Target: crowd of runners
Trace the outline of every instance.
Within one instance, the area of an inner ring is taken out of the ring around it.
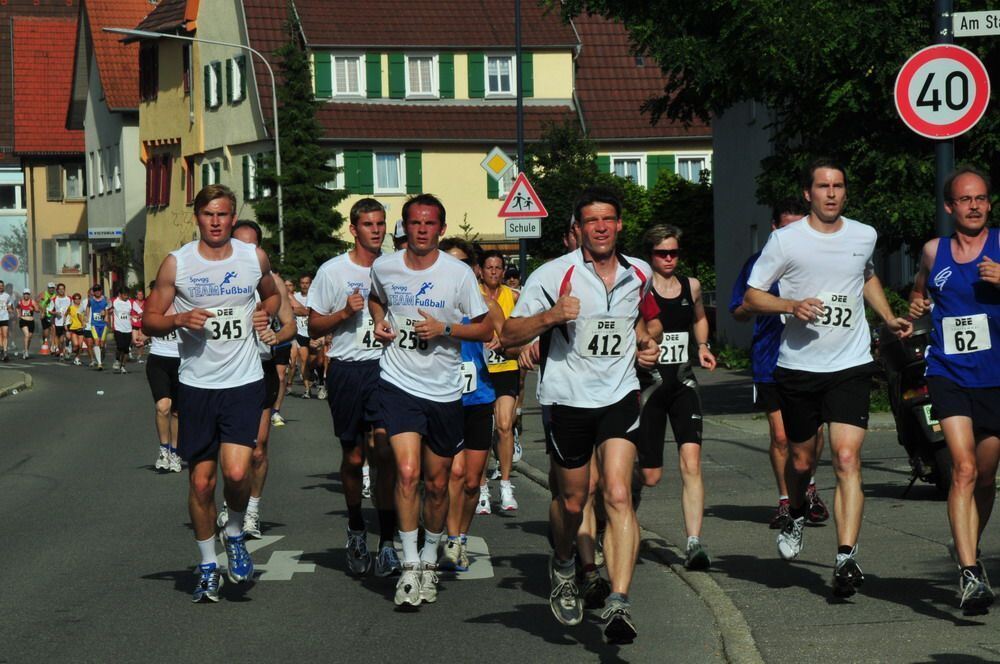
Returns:
[[[97,286],[85,299],[53,283],[48,293],[5,305],[18,321],[51,311],[50,353],[101,368],[104,335],[114,331],[119,371],[133,357],[141,363],[149,334],[147,368],[160,446],[155,468],[167,472],[190,468],[189,507],[200,556],[193,601],[219,601],[223,570],[216,564],[216,537],[227,552],[226,578],[237,584],[253,578],[253,564],[244,540],[261,536],[260,505],[267,475],[269,427],[285,425],[279,409],[298,372],[302,398],[325,398],[342,452],[340,474],[347,511],[346,558],[351,574],[396,577],[395,605],[413,607],[437,601],[438,570],[466,571],[471,563],[466,541],[478,515],[519,509],[510,473],[521,452],[517,438],[526,371],[539,370],[537,389],[550,464],[551,611],[562,625],[580,624],[586,609],[599,609],[609,643],[629,643],[636,637],[629,594],[639,543],[639,489],[661,481],[667,422],[676,441],[688,569],[707,570],[712,562],[701,534],[705,492],[701,474],[702,417],[694,366],[715,367],[699,280],[677,275],[683,240],[680,229],[662,224],[645,232],[640,259],[619,251],[622,209],[615,195],[599,188],[582,191],[563,237],[567,253],[538,267],[523,284],[503,255],[448,236],[445,205],[430,193],[409,198],[391,234],[396,252],[381,252],[387,229],[385,208],[371,197],[356,201],[349,214],[353,247],[293,283],[272,271],[257,224],[235,219],[236,197],[224,186],[210,185],[197,194],[194,207],[200,238],[169,254],[148,293],[119,291],[109,303]],[[768,418],[778,506],[772,520],[779,556],[790,561],[802,551],[806,523],[830,517],[813,479],[826,436],[836,482],[834,509],[837,534],[832,590],[835,597],[851,596],[865,579],[857,558],[863,507],[861,452],[867,426],[873,365],[865,303],[891,333],[904,337],[912,332],[911,320],[894,314],[873,268],[876,231],[842,215],[848,189],[845,170],[824,158],[803,173],[802,196],[775,206],[769,242],[743,266],[729,309],[737,320],[755,319],[752,353],[755,404]],[[989,228],[989,181],[974,169],[961,169],[946,183],[945,197],[956,222],[955,236],[927,243],[911,299],[912,317],[930,312],[935,323],[928,355],[930,392],[955,463],[949,508],[959,570],[960,606],[983,611],[994,599],[977,545],[992,507],[1000,442],[997,318],[1000,304],[1000,236]],[[378,544],[372,549],[361,503],[368,497],[376,505]],[[492,452],[499,491],[494,495],[486,472]],[[215,487],[220,472],[225,500],[218,508]]]

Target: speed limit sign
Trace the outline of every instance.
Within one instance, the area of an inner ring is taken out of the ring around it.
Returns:
[[[984,115],[990,95],[990,83],[986,69],[978,57],[966,49],[951,44],[939,44],[922,49],[908,59],[897,76],[894,95],[896,108],[905,124],[918,134],[933,139],[949,139],[962,134],[972,128]]]

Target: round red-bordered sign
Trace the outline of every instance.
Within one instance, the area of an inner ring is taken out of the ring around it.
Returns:
[[[990,96],[990,83],[988,74],[983,64],[976,55],[964,48],[949,44],[940,44],[924,48],[910,57],[900,70],[895,83],[894,99],[897,110],[904,123],[915,132],[925,137],[939,140],[956,137],[971,129],[984,115]]]
[[[990,81],[986,70],[979,58],[965,48],[949,44],[941,44],[923,48],[908,59],[897,76],[894,94],[896,109],[906,125],[920,135],[938,140],[953,138],[969,130],[982,118],[988,104],[990,93]]]

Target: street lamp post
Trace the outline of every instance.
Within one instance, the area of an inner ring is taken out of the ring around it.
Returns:
[[[280,147],[280,139],[276,88],[273,70],[269,62],[259,51],[243,44],[141,30],[105,27],[102,31],[146,39],[170,39],[236,48],[249,52],[259,58],[266,68],[269,75],[272,89],[272,113],[274,129],[274,143],[277,189],[277,204],[279,247],[279,259],[283,261],[285,251],[284,240],[283,213],[282,182]]]

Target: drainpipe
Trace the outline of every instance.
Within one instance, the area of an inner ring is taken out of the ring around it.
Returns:
[[[30,272],[32,282],[37,285],[37,246],[36,217],[37,213],[35,189],[35,175],[34,168],[29,168],[29,174],[30,188],[31,192],[30,197],[31,241],[31,268]],[[28,287],[32,289],[33,298],[35,291],[34,286],[29,284]]]
[[[576,69],[575,64],[582,51],[583,46],[582,41],[573,21],[571,19],[569,23],[574,33],[577,43],[574,49],[573,61],[574,65],[573,70],[572,93],[572,97],[574,105],[581,127],[583,135],[587,136],[587,130],[586,123],[581,105],[577,93],[575,77],[576,77]]]

